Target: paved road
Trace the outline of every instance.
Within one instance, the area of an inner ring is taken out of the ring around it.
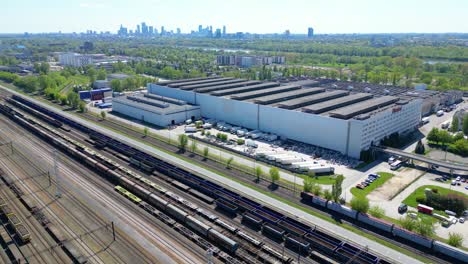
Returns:
[[[115,138],[126,142],[138,148],[154,154],[162,159],[170,162],[178,166],[186,168],[231,188],[239,191],[251,198],[260,201],[265,204],[278,208],[288,213],[328,230],[330,232],[337,234],[363,246],[367,246],[371,250],[401,263],[423,263],[398,251],[387,247],[334,224],[307,213],[294,207],[288,205],[268,196],[253,190],[237,182],[225,178],[217,174],[176,157],[147,145],[112,131],[101,127],[92,123],[89,123],[82,119],[76,116],[59,110],[51,106],[31,98],[28,98],[38,104],[51,110],[57,112],[66,117],[77,122],[83,123],[97,131],[104,133]],[[10,90],[12,92],[21,96],[23,95]]]
[[[428,185],[432,185],[450,189],[464,193],[468,196],[468,190],[463,188],[468,185],[466,183],[461,186],[452,186],[448,184],[439,182],[433,179],[440,177],[439,175],[435,175],[430,173],[427,173],[417,181],[409,186],[403,191],[391,200],[381,201],[383,200],[375,201],[370,201],[370,205],[378,205],[382,207],[387,209],[385,212],[387,216],[392,217],[390,218],[398,219],[404,215],[399,214],[397,209],[400,204],[411,194],[418,188],[422,186]],[[444,238],[448,238],[449,232],[461,233],[464,237],[464,241],[463,243],[465,247],[468,246],[468,223],[458,223],[447,228],[445,228],[438,224],[436,226],[436,234]],[[411,210],[417,211],[417,209],[410,207]]]
[[[230,153],[226,151],[215,148],[211,145],[198,142],[197,144],[199,149],[209,148],[209,152],[214,156],[220,156],[224,159],[229,159],[230,157],[234,157],[235,162],[243,165],[249,167],[254,168],[258,166],[262,168],[263,172],[268,173],[270,167],[265,165],[261,163],[258,163],[253,160]],[[147,127],[150,133],[156,134],[172,140],[176,140],[179,134],[178,132],[165,129],[156,129]],[[107,115],[107,119],[112,119],[118,122],[124,123],[134,128],[143,130],[146,126],[138,123],[134,121],[126,119],[113,115]],[[280,177],[290,182],[295,182],[299,185],[303,185],[303,179],[283,170],[280,170]],[[89,111],[99,114],[101,110],[93,107],[89,107]],[[191,141],[190,139],[188,144],[190,147]]]
[[[388,147],[382,147],[374,146],[373,149],[380,152],[384,152],[395,156],[400,156],[419,161],[429,164],[436,165],[443,168],[446,168],[459,171],[468,171],[468,166],[454,163],[437,160],[426,157],[427,156],[411,153],[409,153],[401,150]]]

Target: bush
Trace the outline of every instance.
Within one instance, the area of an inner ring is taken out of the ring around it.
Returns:
[[[324,197],[327,201],[331,200],[333,197],[331,192],[329,191],[331,190],[326,189],[323,193]]]
[[[433,223],[432,222],[418,221],[416,225],[416,232],[423,236],[428,237],[433,237],[435,233],[435,227]]]
[[[461,247],[463,243],[464,238],[463,235],[456,233],[449,232],[448,244],[455,247]]]
[[[417,222],[413,219],[408,216],[407,216],[403,218],[400,218],[400,223],[403,228],[407,230],[412,231],[416,228]]]
[[[352,209],[362,213],[367,213],[367,212],[369,209],[369,200],[365,197],[353,197],[350,203],[351,203],[351,207]]]
[[[422,196],[418,196],[417,198],[416,196],[416,202],[418,202],[420,204],[426,204],[427,200],[426,202],[426,197]]]
[[[239,139],[241,138],[237,139],[237,143],[238,145],[242,145],[246,142],[245,141],[244,139]]]
[[[319,196],[322,194],[322,187],[319,185],[317,184],[313,186],[311,190],[311,191],[314,195]]]
[[[367,212],[371,215],[377,218],[382,218],[385,214],[385,210],[379,206],[375,205],[377,206],[374,206],[370,207],[369,211]]]
[[[308,177],[309,178],[304,179],[303,186],[303,191],[306,192],[312,192],[313,189],[316,184],[315,183],[312,179]]]
[[[270,177],[273,185],[274,183],[280,179],[279,171],[276,167],[272,167],[269,172],[270,173]]]
[[[207,147],[206,146],[203,150],[203,156],[205,160],[208,158],[209,152],[209,148]]]
[[[226,160],[226,168],[229,169],[230,169],[232,163],[234,159],[232,158],[234,157],[230,157],[230,158]]]
[[[183,151],[184,151],[188,143],[188,136],[184,134],[182,134],[178,136],[179,144],[179,148]]]

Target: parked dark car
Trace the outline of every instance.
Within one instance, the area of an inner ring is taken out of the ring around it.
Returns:
[[[401,214],[405,213],[408,209],[408,206],[405,204],[400,204],[400,206],[398,208],[398,212]]]

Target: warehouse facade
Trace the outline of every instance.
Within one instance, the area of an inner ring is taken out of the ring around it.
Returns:
[[[378,144],[384,137],[396,132],[403,133],[413,130],[418,126],[421,119],[422,99],[389,94],[383,95],[345,91],[322,85],[318,82],[314,81],[281,85],[277,83],[250,83],[246,80],[227,78],[211,78],[206,80],[202,79],[183,80],[161,83],[148,83],[148,93],[177,99],[198,106],[202,117],[223,121],[234,125],[276,134],[281,137],[298,141],[338,151],[349,156],[356,158],[360,157],[361,150],[367,149],[371,144]]]
[[[184,101],[148,94],[139,94],[141,95],[126,96],[122,96],[114,98],[113,101],[112,111],[116,112],[135,119],[164,127],[181,123],[188,119],[200,119],[200,106],[191,105]]]

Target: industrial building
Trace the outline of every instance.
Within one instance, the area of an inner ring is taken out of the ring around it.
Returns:
[[[192,119],[194,120],[200,118],[200,106],[192,105],[184,101],[160,96],[152,94],[139,94],[137,95],[114,97],[112,104],[112,110],[126,116],[163,127],[176,124],[181,123],[188,119]]]
[[[94,63],[93,62],[93,58],[92,60],[91,56],[75,53],[64,53],[59,55],[59,61],[61,65],[65,66],[80,67]]]
[[[393,133],[404,133],[414,130],[420,123],[423,112],[429,112],[441,104],[459,100],[462,94],[411,90],[407,88],[359,83],[341,82],[329,80],[304,80],[284,83],[252,81],[234,78],[208,77],[147,84],[148,94],[139,96],[148,100],[149,96],[157,97],[151,99],[160,102],[171,98],[184,103],[178,105],[171,102],[166,102],[173,107],[150,106],[151,112],[145,103],[133,100],[127,97],[114,99],[113,111],[162,126],[178,123],[190,118],[202,117],[225,122],[246,128],[274,134],[284,139],[289,139],[337,151],[358,159],[362,150],[368,149],[371,144],[378,144],[385,137]],[[150,114],[157,111],[156,115]]]

